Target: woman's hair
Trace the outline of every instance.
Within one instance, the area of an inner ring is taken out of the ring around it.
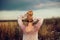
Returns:
[[[24,25],[27,26],[29,21],[26,19],[24,20],[22,20]],[[39,20],[37,19],[36,21],[32,21],[33,25],[37,24]]]
[[[23,20],[22,20],[24,25],[26,25],[27,27],[29,20],[28,22],[27,18]],[[34,21],[33,18],[30,22],[34,23],[33,24],[33,25],[37,24],[37,23],[39,20]],[[27,12],[26,17],[27,15],[27,14],[30,15],[27,13],[32,12],[34,11],[30,10]],[[33,14],[32,13],[32,15],[33,15]]]
[[[34,13],[32,12],[34,11],[30,10],[26,13],[29,14],[29,12],[30,12]]]

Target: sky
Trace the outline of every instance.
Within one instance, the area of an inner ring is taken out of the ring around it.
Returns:
[[[29,10],[31,9],[32,11],[33,9],[34,17],[36,16],[37,17],[46,18],[59,17],[60,17],[60,0],[0,0],[0,20],[9,20],[14,19],[12,20],[17,19],[18,16],[22,14],[24,14]]]
[[[0,4],[1,6],[0,5],[0,10],[18,10],[23,11],[31,9],[34,10],[42,9],[49,8],[59,7],[60,9],[60,0],[1,0]]]

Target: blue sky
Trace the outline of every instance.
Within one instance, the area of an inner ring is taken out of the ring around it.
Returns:
[[[19,10],[23,11],[31,9],[34,10],[42,9],[51,8],[60,8],[60,0],[1,0],[0,5],[0,10]]]

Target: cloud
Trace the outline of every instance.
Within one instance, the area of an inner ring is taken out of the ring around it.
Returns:
[[[48,2],[46,3],[40,3],[36,5],[35,5],[32,7],[39,9],[37,8],[41,8],[52,7],[60,7],[60,2]]]
[[[60,5],[59,1],[60,3],[60,0],[2,0],[0,6],[1,4],[0,10],[27,10],[32,9],[33,10],[41,8],[45,8],[53,6],[57,6]]]

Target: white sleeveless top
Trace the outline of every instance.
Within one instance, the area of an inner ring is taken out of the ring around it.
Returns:
[[[38,32],[31,34],[23,34],[23,40],[38,40]]]

